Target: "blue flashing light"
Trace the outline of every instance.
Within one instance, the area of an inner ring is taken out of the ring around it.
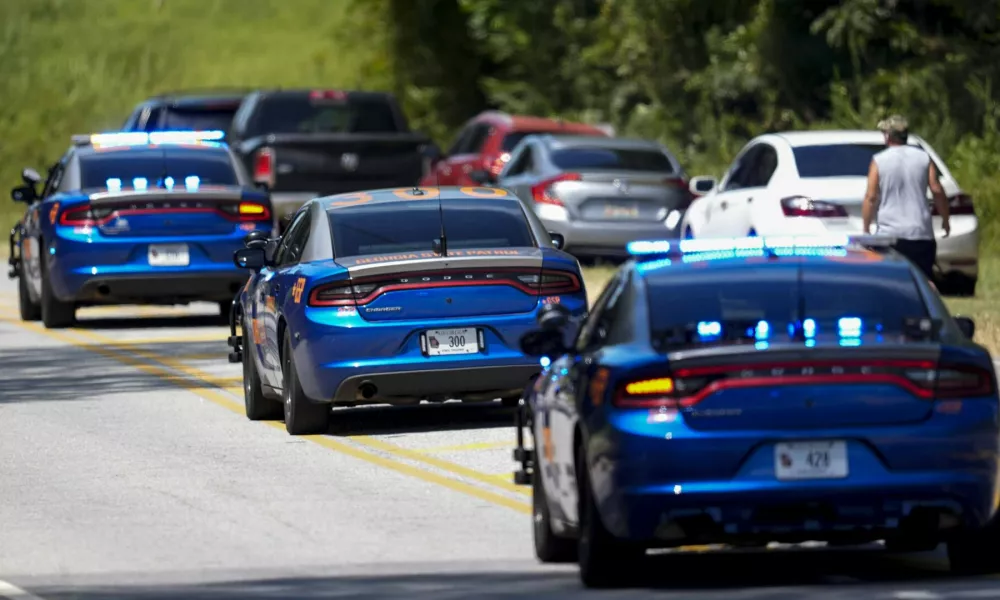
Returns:
[[[770,344],[766,341],[759,341],[754,344],[756,350],[764,350],[768,349],[769,345]]]
[[[761,250],[764,246],[764,238],[756,237],[750,237],[746,238],[735,238],[731,239],[719,238],[706,238],[681,240],[679,248],[682,253],[719,252],[746,250]]]
[[[844,337],[839,340],[839,345],[846,347],[856,347],[861,345],[861,339],[856,337]]]
[[[635,256],[655,254],[661,254],[668,253],[672,247],[669,241],[631,241],[626,246],[627,252],[631,255]]]
[[[110,178],[106,181],[106,185],[109,191],[116,192],[120,191],[122,186],[122,181],[118,178]]]
[[[185,178],[185,186],[188,191],[193,191],[197,189],[200,183],[200,178],[196,176],[189,176]]]
[[[758,322],[756,327],[754,331],[754,337],[758,340],[765,340],[769,337],[770,331],[770,326],[766,321],[762,320]]]
[[[548,356],[544,356],[539,359],[540,366],[543,368],[547,368],[551,365],[551,360]]]
[[[148,179],[139,177],[141,178],[133,178],[133,188],[136,190],[143,191],[147,189],[148,185]]]
[[[164,186],[167,190],[172,190],[175,183],[175,181],[171,176],[170,178],[169,176],[165,178],[163,182]]]
[[[89,140],[92,145],[97,146],[118,146],[141,145],[148,143],[148,134],[144,132],[121,132],[117,133],[94,134],[90,136]]]
[[[208,130],[206,131],[172,131],[146,132],[124,132],[93,134],[88,137],[84,136],[83,140],[89,141],[90,145],[106,147],[157,144],[194,144],[204,142],[215,142],[222,141],[226,133],[220,130]],[[73,139],[77,141],[77,135]]]
[[[839,337],[844,338],[857,338],[861,336],[863,328],[863,323],[861,319],[856,317],[845,317],[838,320],[838,329]]]
[[[722,326],[720,322],[716,321],[702,321],[697,324],[697,332],[699,336],[707,338],[708,337],[716,337],[721,335],[722,331]]]
[[[661,259],[648,262],[639,263],[637,266],[638,272],[645,273],[657,270],[671,265],[672,261],[669,259]]]
[[[814,347],[816,344],[816,340],[814,339],[807,339],[805,343],[806,347]]]
[[[816,323],[814,319],[809,318],[804,320],[802,325],[804,337],[808,339],[814,338],[816,334]]]

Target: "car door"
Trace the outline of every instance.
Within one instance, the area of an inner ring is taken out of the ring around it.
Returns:
[[[54,226],[59,207],[57,195],[63,180],[69,158],[67,154],[54,165],[50,169],[40,195],[40,201],[33,205],[26,216],[25,229],[26,233],[22,248],[22,255],[26,268],[27,280],[30,290],[37,297],[41,298],[42,279],[47,263],[43,265],[43,261],[47,260],[43,251],[45,245],[43,231],[43,227]]]
[[[618,303],[623,287],[624,274],[619,274],[606,286],[580,330],[574,345],[574,353],[560,358],[560,364],[553,364],[552,371],[556,379],[550,387],[543,432],[551,440],[545,452],[549,453],[546,485],[558,506],[558,511],[571,523],[578,523],[578,493],[576,473],[574,439],[580,412],[580,400],[582,392],[587,389],[592,371],[600,351],[604,347],[611,324],[618,309]]]
[[[255,302],[255,316],[258,320],[255,331],[262,339],[257,340],[261,346],[262,378],[265,384],[280,390],[282,386],[280,352],[282,341],[279,337],[278,323],[287,299],[294,294],[294,282],[301,253],[305,246],[311,221],[309,208],[305,208],[295,215],[275,253],[272,266],[261,271],[258,281]]]
[[[753,186],[756,163],[762,150],[760,144],[754,143],[744,149],[736,158],[719,187],[719,191],[709,197],[708,215],[702,228],[698,233],[699,237],[739,237],[748,235],[748,231],[743,222],[745,205],[753,194]]]
[[[447,158],[439,162],[440,170],[436,171],[438,178],[436,185],[478,185],[468,176],[473,170],[482,168],[480,153],[487,139],[492,125],[487,122],[473,122],[449,151]]]

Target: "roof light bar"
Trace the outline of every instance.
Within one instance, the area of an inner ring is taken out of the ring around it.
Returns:
[[[188,144],[204,142],[221,141],[225,138],[225,132],[218,130],[206,130],[204,131],[170,131],[144,132],[122,132],[76,135],[72,136],[72,140],[75,145],[88,145],[108,147],[115,146],[149,145],[164,144]]]
[[[644,240],[629,242],[626,247],[629,254],[633,256],[659,257],[699,253],[789,249],[808,249],[860,247],[876,247],[887,248],[896,242],[895,238],[869,235],[848,235],[828,234],[807,236],[776,236],[733,238],[707,238],[676,240]]]

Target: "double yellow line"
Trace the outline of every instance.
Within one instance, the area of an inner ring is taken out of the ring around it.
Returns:
[[[489,474],[428,455],[424,452],[411,450],[368,436],[353,436],[348,438],[349,444],[324,435],[310,435],[299,438],[345,455],[391,470],[525,514],[531,514],[531,507],[526,498],[514,498],[462,480],[470,480],[523,497],[530,494],[529,490]],[[242,396],[242,387],[230,378],[215,377],[174,358],[167,357],[137,346],[156,342],[156,340],[120,342],[94,332],[80,329],[50,330],[36,323],[20,321],[16,313],[8,308],[2,308],[0,319],[26,330],[77,347],[91,351],[193,392],[205,399],[238,415],[244,415],[244,408],[233,396]],[[284,425],[279,422],[260,422],[284,433]],[[416,467],[408,463],[418,463],[426,468]],[[434,470],[445,472],[455,477],[440,474]],[[220,351],[220,359],[225,355]]]

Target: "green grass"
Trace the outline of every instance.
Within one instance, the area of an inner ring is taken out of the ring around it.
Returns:
[[[996,301],[1000,288],[1000,260],[993,256],[985,256],[980,263],[980,277],[975,298],[944,298],[953,315],[970,316],[976,323],[976,331],[975,340],[990,350],[993,355],[1000,355],[1000,306]],[[583,272],[589,300],[592,304],[615,271],[615,267],[597,266],[595,267],[584,267]]]
[[[0,182],[8,188],[20,184],[20,169],[29,165],[43,173],[67,149],[71,134],[118,128],[137,102],[153,94],[171,90],[218,86],[313,86],[385,89],[383,73],[365,71],[363,65],[375,64],[376,42],[359,39],[357,0],[1,0],[0,5],[0,143]],[[0,223],[7,229],[23,212],[23,206],[12,203],[5,189],[0,206]]]

